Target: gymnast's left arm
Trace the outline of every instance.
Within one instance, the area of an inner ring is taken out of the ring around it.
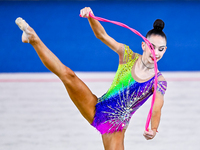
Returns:
[[[144,131],[144,134],[143,134],[146,139],[148,140],[153,139],[156,135],[157,130],[160,122],[161,114],[161,110],[163,106],[164,102],[164,96],[161,92],[157,91],[156,94],[156,96],[153,108],[151,120],[151,129],[148,131]]]
[[[158,78],[156,93],[156,97],[154,102],[153,111],[152,109],[151,124],[151,129],[147,131],[144,131],[144,137],[148,140],[153,139],[156,135],[158,127],[160,122],[161,114],[161,110],[164,104],[164,96],[167,89],[167,82],[163,76],[161,74]]]

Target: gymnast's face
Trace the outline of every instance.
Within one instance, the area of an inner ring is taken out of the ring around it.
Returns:
[[[151,43],[153,46],[155,51],[156,61],[158,62],[163,56],[167,48],[166,43],[166,39],[163,37],[159,35],[156,35],[152,34],[151,36],[147,38]],[[143,55],[143,59],[144,58],[146,62],[150,63],[154,63],[154,59],[149,48],[145,42],[142,42]]]

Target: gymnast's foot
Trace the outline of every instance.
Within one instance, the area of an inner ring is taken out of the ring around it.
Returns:
[[[18,17],[15,21],[15,22],[18,26],[23,32],[22,37],[22,42],[25,43],[33,43],[35,38],[36,37],[37,37],[36,33],[34,31],[28,24],[25,20],[20,17]]]

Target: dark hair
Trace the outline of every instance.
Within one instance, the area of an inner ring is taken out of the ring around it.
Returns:
[[[167,42],[167,39],[165,33],[162,31],[165,25],[165,23],[160,19],[158,19],[154,22],[153,27],[155,27],[146,34],[146,38],[150,37],[152,34],[156,35],[160,35],[160,36],[165,38]]]

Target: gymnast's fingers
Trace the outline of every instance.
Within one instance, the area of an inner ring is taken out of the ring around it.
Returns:
[[[80,10],[80,15],[81,17],[85,17],[84,13],[84,9],[86,8],[84,8]]]
[[[152,130],[148,131],[144,131],[144,132],[143,136],[148,140],[153,139],[154,138],[154,134]]]
[[[90,7],[86,7],[80,10],[80,15],[85,18],[88,18],[89,16],[90,11],[93,15],[93,13]]]
[[[143,134],[143,135],[147,141],[148,140],[153,139],[153,137],[154,136],[150,135]]]

